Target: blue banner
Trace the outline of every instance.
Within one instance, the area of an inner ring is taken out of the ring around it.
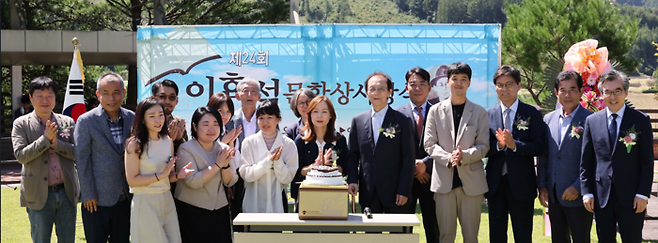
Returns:
[[[233,25],[211,26],[141,26],[137,33],[138,63],[138,100],[151,96],[151,85],[166,78],[175,81],[180,88],[179,101],[174,113],[188,121],[188,129],[193,111],[200,106],[205,106],[210,96],[218,92],[223,92],[234,98],[237,83],[246,76],[261,81],[261,99],[276,99],[282,111],[281,130],[298,120],[290,109],[289,102],[294,91],[302,87],[309,88],[317,94],[330,96],[338,114],[336,128],[343,132],[349,129],[352,116],[370,109],[364,85],[365,77],[378,70],[391,76],[395,87],[391,107],[395,108],[409,102],[405,89],[405,73],[416,65],[430,71],[432,88],[429,99],[434,103],[448,98],[450,93],[446,83],[445,72],[448,64],[460,61],[469,64],[473,71],[471,85],[467,94],[469,99],[487,108],[495,104],[497,99],[492,81],[493,74],[500,64],[501,28],[499,24],[438,25],[398,24],[393,25],[363,24],[332,24],[328,25]],[[234,99],[237,112],[241,103]]]

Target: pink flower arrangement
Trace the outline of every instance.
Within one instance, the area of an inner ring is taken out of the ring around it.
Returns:
[[[578,125],[572,124],[572,129],[570,135],[571,137],[575,137],[576,139],[580,139],[584,131],[584,129],[583,127]]]
[[[585,108],[595,112],[605,108],[605,104],[601,98],[601,94],[598,88],[598,80],[601,74],[612,69],[612,68],[608,59],[608,51],[606,47],[598,48],[597,50],[598,40],[588,39],[575,44],[568,50],[564,57],[565,63],[564,70],[573,70],[580,74],[583,80],[583,85],[585,93],[582,98],[580,104]]]

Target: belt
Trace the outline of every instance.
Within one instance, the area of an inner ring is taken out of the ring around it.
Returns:
[[[54,185],[51,186],[48,186],[48,189],[54,191],[56,191],[60,189],[64,188],[64,184],[62,183]]]

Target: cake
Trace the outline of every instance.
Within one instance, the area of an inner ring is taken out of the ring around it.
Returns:
[[[311,171],[307,173],[306,178],[302,183],[308,185],[325,186],[337,186],[344,185],[344,182],[342,174],[337,167],[335,167],[320,165],[322,166],[315,166],[311,167]]]

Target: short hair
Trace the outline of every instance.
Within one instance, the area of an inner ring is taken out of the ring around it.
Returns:
[[[368,87],[368,80],[375,76],[380,76],[386,79],[387,83],[387,89],[390,90],[394,89],[392,81],[390,77],[390,76],[385,73],[378,71],[376,71],[368,76],[365,81],[365,87],[366,91]]]
[[[114,79],[111,78],[105,81],[109,82],[115,82],[120,81],[123,88],[124,84],[124,80],[119,74],[112,72],[107,72],[100,76],[97,80],[97,90],[99,90],[101,85],[101,80],[108,76],[113,76],[116,78]]]
[[[43,90],[51,88],[56,95],[58,91],[57,83],[50,78],[46,76],[41,76],[32,80],[29,85],[29,94],[32,96],[36,89],[37,90]]]
[[[448,66],[448,68],[446,72],[447,74],[447,79],[450,79],[452,75],[461,74],[466,74],[469,80],[471,80],[472,75],[472,71],[469,65],[463,62],[455,62]]]
[[[260,89],[260,83],[256,80],[252,78],[246,77],[244,78],[238,82],[237,87],[236,86],[237,90],[235,91],[239,92],[243,89],[241,88],[248,83],[251,83],[255,85]]]
[[[260,103],[256,111],[256,118],[260,117],[262,115],[273,115],[280,119],[281,119],[281,113],[277,103],[271,100],[265,100],[264,102]]]
[[[196,109],[192,117],[192,123],[191,136],[195,139],[197,139],[197,133],[195,127],[199,128],[198,127],[200,119],[206,114],[210,114],[214,117],[215,117],[218,122],[220,129],[220,133],[219,131],[218,135],[223,133],[222,119],[221,116],[217,110],[218,109],[213,109],[210,107],[204,106]],[[218,136],[216,140],[220,137]]]
[[[164,80],[160,82],[156,82],[152,87],[152,95],[155,96],[163,86],[173,88],[175,91],[176,96],[178,96],[179,92],[179,89],[177,85],[174,81],[168,79],[164,79]]]
[[[21,103],[23,104],[27,104],[31,103],[31,101],[29,95],[30,94],[23,94],[21,97]]]
[[[607,81],[613,81],[619,79],[621,79],[624,90],[628,90],[630,85],[630,82],[626,75],[622,72],[615,70],[611,70],[604,73],[600,77],[598,85],[598,89],[602,92],[604,91],[603,88],[603,84]]]
[[[497,69],[493,77],[493,83],[496,84],[496,81],[499,77],[507,75],[511,76],[518,85],[521,81],[520,71],[512,66],[504,65]]]
[[[301,89],[296,90],[292,97],[292,99],[290,105],[291,109],[296,117],[300,118],[300,117],[305,114],[300,114],[297,110],[297,106],[298,98],[302,93],[308,97],[311,100],[316,97],[316,94],[311,90],[307,88],[299,88]]]
[[[225,93],[219,92],[221,93],[216,93],[211,96],[208,101],[207,106],[213,109],[217,110],[225,103],[226,103],[230,113],[232,116],[234,113],[234,104],[231,98],[226,95]]]
[[[580,90],[583,86],[583,80],[580,74],[572,70],[567,70],[560,72],[554,81],[554,86],[555,90],[558,90],[560,82],[566,80],[575,80],[577,84],[578,89]]]
[[[421,78],[429,83],[430,79],[430,75],[429,72],[422,68],[418,67],[414,67],[414,68],[409,69],[405,76],[406,82],[407,84],[411,76],[415,74],[421,77]]]

